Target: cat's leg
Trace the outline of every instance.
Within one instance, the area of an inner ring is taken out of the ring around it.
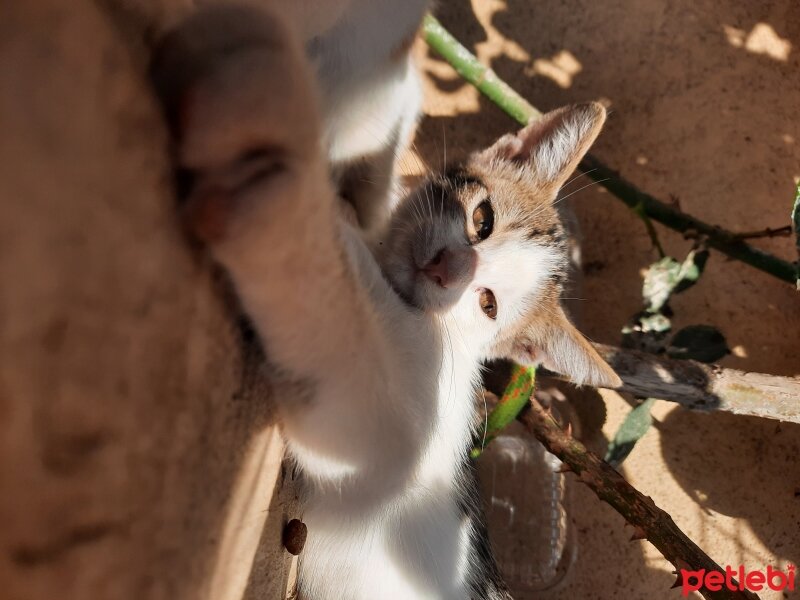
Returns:
[[[385,487],[397,486],[412,467],[424,436],[410,383],[399,374],[386,327],[397,326],[374,311],[373,299],[356,276],[357,267],[348,257],[347,227],[340,224],[335,196],[321,149],[319,116],[309,68],[299,46],[276,18],[251,10],[218,7],[196,14],[166,40],[154,72],[168,111],[173,116],[180,168],[191,177],[184,209],[188,225],[230,275],[243,306],[262,339],[269,361],[294,382],[294,397],[280,398],[285,429],[292,449],[307,471],[321,482],[337,482],[360,475]],[[385,473],[381,478],[367,477],[365,471]],[[387,400],[410,396],[409,402]]]
[[[351,2],[337,21],[319,34],[307,39],[306,50],[315,69],[325,102],[323,106],[324,135],[329,161],[343,197],[356,209],[360,226],[374,233],[384,223],[397,194],[397,159],[406,149],[412,129],[421,113],[422,91],[420,78],[411,56],[411,49],[430,0],[371,0],[367,2]]]
[[[407,149],[422,108],[422,92],[419,77],[408,50],[405,46],[399,56],[388,56],[380,77],[375,77],[368,89],[356,87],[352,97],[336,104],[334,111],[326,115],[334,179],[343,199],[355,208],[360,227],[375,235],[380,235],[403,191],[399,181],[399,164]],[[337,126],[332,126],[331,121],[337,122]]]
[[[381,227],[387,223],[392,209],[397,177],[395,171],[395,153],[399,145],[394,139],[389,141],[388,145],[377,153],[361,157],[346,164],[333,164],[334,180],[338,188],[340,196],[355,215],[357,225],[369,232],[380,232]]]

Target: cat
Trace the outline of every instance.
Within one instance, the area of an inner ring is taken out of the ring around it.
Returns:
[[[528,365],[541,363],[583,385],[618,387],[620,380],[568,320],[558,301],[567,262],[567,241],[554,204],[557,192],[601,130],[606,111],[597,102],[558,109],[441,174],[434,174],[399,201],[380,237],[370,238],[340,215],[338,190],[330,178],[324,124],[315,74],[298,38],[277,13],[233,7],[199,12],[167,39],[153,71],[176,139],[176,158],[185,186],[182,213],[188,228],[227,272],[268,356],[287,445],[306,481],[303,518],[310,532],[299,562],[298,597],[311,600],[368,599],[496,599],[509,598],[490,555],[474,499],[475,485],[466,455],[477,426],[475,399],[483,360],[506,358]]]

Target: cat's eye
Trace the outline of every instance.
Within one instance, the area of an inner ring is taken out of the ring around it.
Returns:
[[[488,317],[494,320],[497,316],[497,303],[494,294],[489,290],[484,289],[480,292],[479,303],[482,310]]]
[[[489,200],[485,200],[473,211],[473,224],[478,240],[484,240],[490,236],[492,232],[494,224],[494,213],[491,204]]]

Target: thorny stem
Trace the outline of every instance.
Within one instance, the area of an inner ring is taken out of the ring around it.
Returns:
[[[441,55],[457,72],[461,77],[474,86],[491,100],[507,114],[521,124],[527,124],[530,120],[541,117],[543,114],[497,76],[492,69],[484,65],[449,33],[439,22],[436,18],[429,14],[424,17],[422,30],[424,38],[428,45]]]
[[[652,221],[648,216],[644,209],[644,205],[640,204],[633,208],[633,210],[640,218],[643,222],[654,248],[656,249],[661,259],[665,258],[666,254],[661,244],[656,230],[652,223]]]
[[[707,238],[709,246],[726,255],[785,281],[793,283],[800,280],[793,264],[749,245],[732,233],[721,228],[704,222],[673,207],[640,190],[591,155],[586,155],[579,168],[631,208],[641,207],[642,214],[672,229],[685,234],[701,235]],[[493,70],[484,65],[462,45],[431,15],[427,15],[423,22],[423,36],[428,45],[441,55],[465,80],[473,85],[522,126],[539,117],[543,114],[498,77]]]
[[[569,434],[561,429],[549,412],[532,399],[529,408],[518,417],[526,427],[548,450],[562,461],[577,477],[579,482],[584,483],[596,493],[598,497],[610,505],[634,527],[633,539],[648,539],[674,567],[677,575],[676,586],[682,582],[681,569],[692,570],[718,571],[725,577],[725,571],[680,530],[669,514],[657,506],[651,498],[644,495],[628,483],[616,470],[589,451]],[[749,591],[731,591],[723,584],[718,592],[703,588],[699,590],[703,597],[712,600],[757,600],[759,596]]]
[[[792,233],[792,225],[787,225],[779,228],[767,228],[760,230],[733,233],[734,238],[740,240],[762,238],[766,237],[770,238],[775,237],[790,237]]]

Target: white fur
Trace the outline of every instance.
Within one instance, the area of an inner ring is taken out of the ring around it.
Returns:
[[[302,35],[317,73],[317,80],[322,96],[321,104],[329,161],[334,165],[345,164],[364,157],[377,156],[388,152],[389,158],[379,165],[387,180],[392,180],[396,156],[404,146],[421,110],[422,95],[419,77],[408,53],[393,56],[409,35],[413,35],[430,3],[426,0],[336,0],[322,2],[308,0],[280,0],[283,8]],[[386,202],[385,198],[376,198],[376,202]]]
[[[432,312],[419,312],[400,302],[357,232],[345,224],[342,231],[351,264],[374,303],[370,316],[381,324],[381,336],[364,341],[357,361],[319,392],[310,413],[327,405],[317,437],[342,427],[360,438],[364,461],[343,471],[339,463],[330,469],[330,458],[310,455],[289,432],[289,444],[304,469],[316,480],[304,516],[310,533],[301,564],[304,592],[313,599],[366,598],[404,599],[427,598],[462,600],[469,597],[468,578],[474,557],[474,530],[458,509],[457,499],[463,492],[463,466],[475,426],[474,402],[482,358],[500,328],[512,325],[536,300],[535,292],[557,262],[548,249],[516,237],[490,239],[478,245],[477,268],[454,303]],[[464,245],[463,220],[446,225],[433,217],[428,238],[433,247]],[[500,310],[497,321],[490,320],[479,308],[477,289],[484,287],[495,289]],[[409,285],[426,290],[425,300],[436,306],[435,295],[448,293],[422,278],[414,277]],[[379,379],[374,375],[381,356],[392,357]],[[335,349],[338,339],[331,335],[329,341]],[[356,403],[359,412],[352,412],[349,403]],[[354,398],[357,389],[366,398]]]
[[[523,232],[494,236],[472,247],[465,236],[466,213],[435,211],[431,199],[418,193],[405,201],[415,203],[412,222],[399,222],[393,231],[416,231],[420,237],[404,238],[378,257],[365,243],[363,232],[341,221],[328,170],[329,159],[347,161],[397,140],[386,133],[409,127],[418,107],[418,91],[406,58],[387,65],[388,56],[423,14],[424,1],[356,0],[325,7],[303,0],[290,11],[312,50],[325,109],[318,127],[309,73],[297,47],[265,44],[242,51],[246,65],[229,51],[214,77],[188,115],[180,159],[198,174],[196,203],[210,190],[232,196],[223,237],[210,240],[213,255],[227,270],[278,374],[275,391],[289,448],[307,478],[304,519],[310,532],[300,562],[301,591],[306,600],[428,599],[463,600],[473,595],[470,578],[481,569],[475,547],[476,532],[460,505],[466,482],[464,465],[475,426],[474,401],[481,363],[501,329],[513,325],[537,300],[536,291],[558,262],[550,250],[524,238]],[[418,271],[444,246],[475,267],[461,269],[453,287],[442,290]],[[276,168],[258,173],[239,158],[264,140],[282,151]],[[496,321],[483,314],[478,301],[482,287],[495,291],[499,309]],[[324,133],[331,154],[324,157],[316,146]],[[569,152],[560,142],[547,152]]]
[[[580,113],[570,113],[567,117],[568,122],[554,131],[552,135],[548,136],[536,147],[532,157],[532,164],[542,179],[551,181],[557,179],[559,175],[564,172],[566,164],[574,155],[576,149],[595,125],[595,121]]]
[[[479,259],[473,286],[493,290],[498,304],[498,327],[509,327],[535,305],[537,298],[536,294],[558,263],[558,258],[551,249],[526,239],[500,240],[490,238],[477,247]]]

